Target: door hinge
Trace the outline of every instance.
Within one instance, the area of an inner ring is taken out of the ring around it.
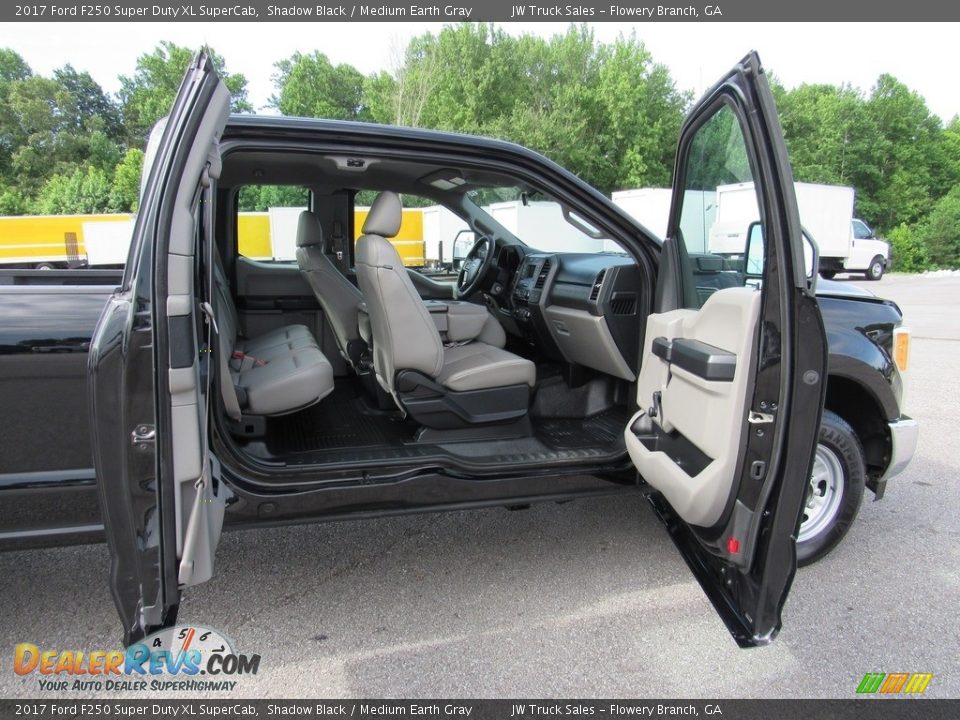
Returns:
[[[156,429],[154,425],[140,424],[135,427],[131,434],[131,442],[133,446],[145,449],[149,445],[154,445],[156,438]]]

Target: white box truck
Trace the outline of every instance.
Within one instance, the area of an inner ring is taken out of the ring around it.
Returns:
[[[863,221],[853,217],[855,192],[852,187],[797,182],[795,187],[801,223],[807,232],[817,244],[820,252],[820,274],[827,279],[840,272],[864,273],[869,280],[879,280],[889,265],[889,244],[875,237],[873,232]],[[716,218],[710,232],[709,244],[710,252],[722,255],[743,255],[746,233],[749,223],[759,220],[755,189],[752,182],[718,186],[716,197]]]
[[[425,261],[427,269],[446,270],[455,269],[455,259],[462,259],[473,245],[474,237],[465,221],[444,206],[437,205],[422,208],[423,237],[425,249]]]
[[[88,221],[83,223],[83,234],[87,255],[88,267],[95,268],[122,267],[126,264],[135,221],[132,217],[127,220],[119,220],[114,222]]]
[[[606,247],[610,241],[590,237],[564,218],[560,205],[554,202],[514,200],[484,205],[483,209],[509,232],[536,249],[551,252],[601,252],[607,250],[620,250],[619,246]],[[475,235],[464,220],[443,206],[430,206],[422,209],[424,239],[427,267],[445,270],[457,270],[460,263],[475,242]]]
[[[556,202],[544,201],[529,201],[525,204],[519,200],[491,204],[483,207],[491,217],[519,239],[537,249],[552,252],[598,253],[605,250],[603,239],[590,237],[565,219],[560,205]]]
[[[613,192],[610,199],[661,239],[666,237],[668,219],[673,190],[660,188],[642,188]],[[686,192],[683,207],[683,226],[687,229],[686,246],[692,252],[709,252],[708,247],[710,231],[715,222],[716,210],[716,193],[712,191],[691,190]],[[740,254],[744,251],[741,245]]]
[[[672,190],[668,188],[640,188],[613,192],[611,196],[612,201],[654,234],[661,239],[666,237],[668,219],[672,195]]]
[[[820,274],[829,279],[839,272],[862,272],[870,280],[879,280],[889,265],[889,244],[876,238],[872,230],[861,220],[853,217],[855,190],[851,187],[797,182],[795,186],[801,221],[810,236],[817,242],[820,252]],[[684,226],[692,230],[693,237],[687,238],[687,248],[727,256],[741,256],[745,248],[746,232],[750,223],[760,219],[752,182],[719,186],[715,193],[699,192],[688,194],[684,208]],[[666,236],[671,194],[670,189],[642,188],[614,192],[611,199],[647,228],[662,238]]]

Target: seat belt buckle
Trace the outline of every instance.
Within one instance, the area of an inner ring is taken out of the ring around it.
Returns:
[[[234,368],[240,371],[244,371],[254,367],[262,367],[268,364],[268,361],[254,357],[243,352],[235,350],[232,354],[232,360],[239,360],[239,368]]]

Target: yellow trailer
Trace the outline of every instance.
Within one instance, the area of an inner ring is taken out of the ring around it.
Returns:
[[[300,208],[273,208],[268,212],[240,212],[238,218],[238,239],[240,256],[256,259],[266,259],[290,261],[295,259],[295,224]],[[425,245],[423,235],[423,218],[421,209],[403,209],[402,222],[398,235],[391,239],[406,267],[423,267],[425,263]],[[354,243],[360,235],[363,223],[368,215],[369,207],[355,208],[354,224],[355,230]],[[284,237],[272,237],[281,233]]]
[[[122,234],[128,245],[133,216],[128,214],[89,214],[85,215],[16,216],[0,217],[0,267],[47,268],[81,267],[93,262],[90,249],[85,241],[85,226],[92,233],[91,226],[103,223],[127,223],[125,228],[116,227],[118,237],[105,235],[98,247],[105,242],[112,246],[120,243]],[[299,208],[272,208],[270,212],[240,212],[238,220],[239,251],[242,256],[258,259],[294,260],[296,224]],[[423,267],[425,263],[422,210],[404,209],[399,233],[391,241],[397,249],[406,267]],[[355,242],[370,209],[364,207],[355,209]],[[112,263],[121,262],[127,256],[125,246],[110,254]]]
[[[273,259],[273,250],[271,241],[269,212],[240,212],[238,218],[238,249],[241,256],[257,259]]]
[[[84,225],[93,222],[128,222],[132,216],[125,214],[103,214],[99,215],[56,215],[10,216],[0,217],[0,266],[9,266],[33,268],[52,268],[81,267],[87,264],[87,250],[84,240]]]
[[[405,267],[425,267],[425,246],[423,228],[423,217],[422,210],[418,208],[403,209],[401,225],[397,235],[389,241],[396,247]],[[369,208],[355,208],[354,226],[355,230],[354,243],[362,233],[363,224],[369,212]]]

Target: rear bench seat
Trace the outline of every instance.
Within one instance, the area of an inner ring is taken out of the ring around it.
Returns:
[[[334,388],[333,370],[309,329],[302,325],[285,326],[249,339],[238,337],[238,318],[222,267],[217,257],[215,272],[216,295],[214,310],[219,332],[219,351],[228,359],[228,368],[235,398],[230,396],[230,387],[222,385],[225,406],[229,415],[236,421],[243,415],[281,415],[290,413],[315,404],[331,393]]]

